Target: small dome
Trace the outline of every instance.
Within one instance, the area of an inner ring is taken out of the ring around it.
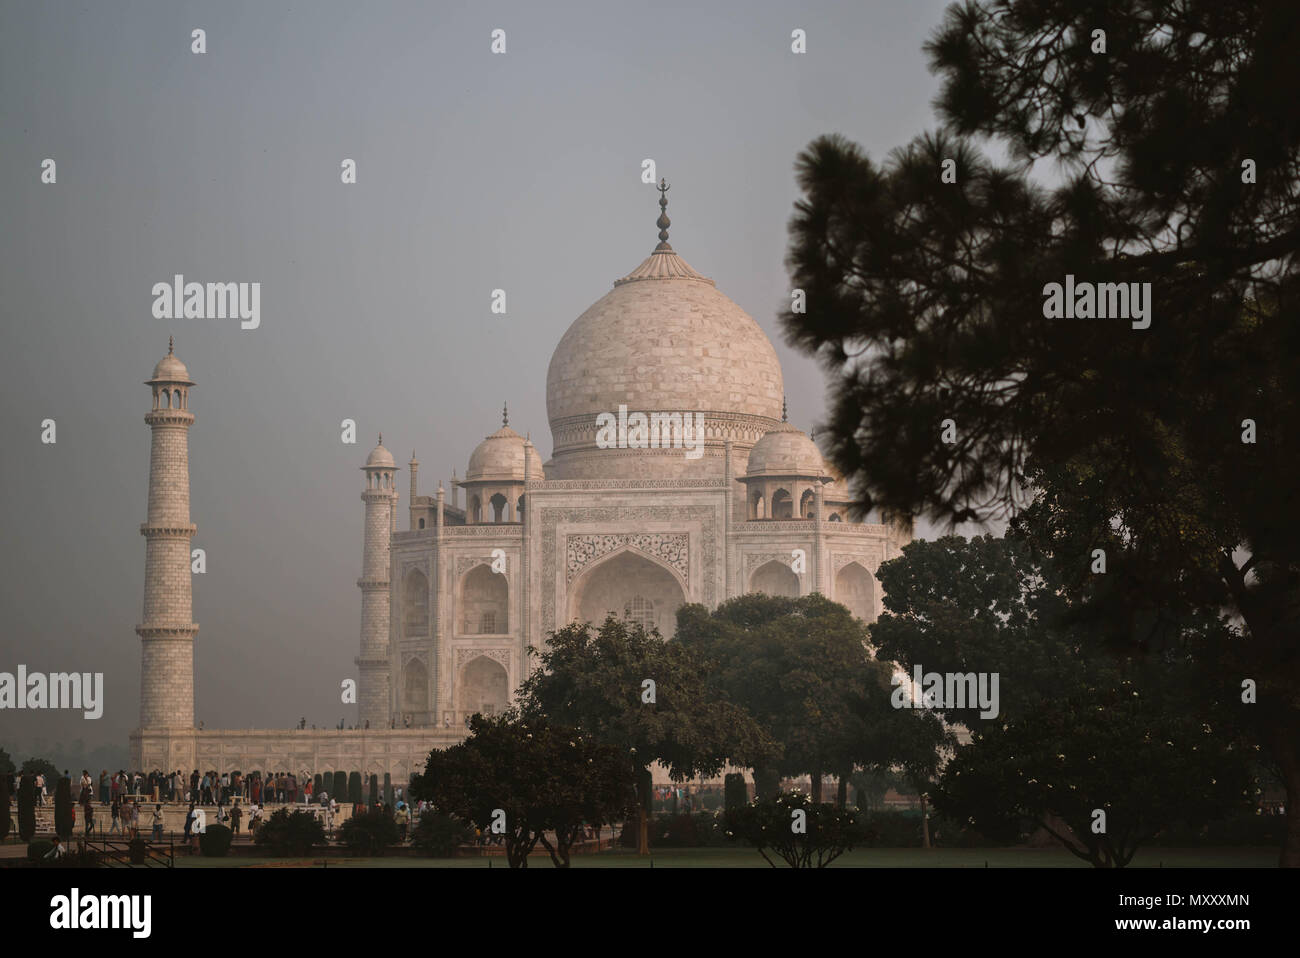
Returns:
[[[524,481],[525,459],[528,463],[528,479],[544,479],[543,462],[532,443],[508,426],[503,427],[485,438],[471,454],[464,482],[487,480]]]
[[[823,459],[815,443],[803,432],[788,422],[782,422],[779,426],[764,434],[753,447],[749,454],[746,477],[776,476],[795,476],[818,477],[826,474]]]
[[[368,457],[364,468],[379,467],[384,467],[391,468],[395,467],[395,462],[391,454],[382,444],[382,435],[378,445],[371,452]]]
[[[172,342],[169,338],[169,352],[155,366],[152,377],[149,383],[175,383],[189,385],[194,385],[190,380],[187,368],[172,351]]]

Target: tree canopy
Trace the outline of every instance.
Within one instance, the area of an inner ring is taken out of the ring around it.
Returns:
[[[1300,335],[1296,254],[1300,246],[1300,116],[1287,93],[1300,81],[1300,8],[1286,0],[1074,3],[1063,0],[981,0],[952,6],[925,49],[940,79],[939,126],[877,161],[840,136],[819,137],[798,157],[797,174],[803,194],[791,224],[790,270],[807,306],[782,318],[789,340],[821,358],[836,378],[828,441],[832,459],[860,493],[857,508],[959,521],[1005,517],[1033,499],[1041,542],[1067,575],[1088,576],[1093,548],[1106,550],[1107,574],[1088,598],[1128,612],[1127,642],[1144,651],[1167,621],[1193,608],[1233,618],[1234,635],[1197,651],[1203,667],[1260,684],[1251,719],[1286,783],[1290,810],[1300,801],[1300,513],[1291,494],[1300,470]],[[1047,290],[1077,281],[1136,301],[1146,294],[1146,317],[1048,318]],[[1292,815],[1282,861],[1300,866],[1300,816]]]

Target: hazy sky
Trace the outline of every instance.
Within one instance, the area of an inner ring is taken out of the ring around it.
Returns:
[[[657,193],[640,182],[641,160],[652,157],[669,182],[673,248],[759,321],[783,362],[792,421],[806,429],[824,415],[824,379],[816,364],[784,346],[774,318],[789,294],[784,264],[797,154],[815,135],[840,131],[879,157],[935,124],[928,104],[938,88],[919,49],[942,15],[941,0],[687,3],[19,3],[0,1],[0,379],[4,529],[0,670],[105,672],[106,710],[97,722],[73,713],[0,712],[0,747],[39,737],[124,744],[138,717],[139,644],[149,448],[147,379],[171,335],[192,376],[191,510],[209,570],[195,579],[196,717],[212,727],[331,726],[356,712],[337,703],[340,680],[354,675],[359,632],[362,462],[380,430],[399,462],[400,526],[406,528],[407,458],[418,451],[424,493],[463,469],[477,441],[499,426],[501,405],[549,458],[544,382],[550,353],[569,324],[654,248]],[[238,320],[155,320],[151,287],[179,273],[194,281],[261,282],[261,328],[241,331]],[[340,443],[341,419],[359,423],[358,445]],[[508,314],[489,312],[492,289],[507,290]],[[357,185],[339,182],[344,157],[358,162]],[[807,54],[790,53],[792,29],[807,31]],[[506,30],[507,54],[490,53],[492,29]],[[57,420],[57,444],[40,443],[44,418]],[[206,29],[207,53],[191,54],[192,29]],[[41,183],[43,159],[57,161],[57,184]]]

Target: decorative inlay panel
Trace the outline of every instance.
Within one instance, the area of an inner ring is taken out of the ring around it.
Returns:
[[[455,670],[458,674],[464,665],[478,657],[484,656],[498,662],[509,674],[511,658],[511,650],[507,648],[492,648],[484,649],[469,647],[456,647],[455,652]]]
[[[688,580],[689,566],[689,535],[685,533],[622,533],[608,534],[569,535],[566,539],[566,581],[571,582],[585,567],[600,558],[625,546],[631,547],[663,561],[675,569],[684,580]]]
[[[702,574],[698,574],[700,595],[686,594],[687,601],[699,601],[711,607],[717,603],[718,546],[720,537],[718,508],[707,505],[662,505],[634,507],[624,506],[598,507],[536,508],[536,514],[540,535],[541,581],[542,605],[541,628],[543,633],[555,630],[557,617],[556,602],[556,588],[559,572],[556,562],[565,560],[558,555],[557,526],[561,523],[604,525],[624,528],[646,522],[670,523],[677,526],[698,524],[700,532],[698,544]],[[655,480],[654,485],[668,485]]]

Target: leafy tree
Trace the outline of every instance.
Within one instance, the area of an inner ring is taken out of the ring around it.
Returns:
[[[845,801],[845,784],[855,764],[875,759],[861,748],[867,737],[856,702],[867,686],[887,682],[888,666],[873,660],[866,646],[866,628],[847,608],[816,594],[793,599],[754,593],[726,601],[711,613],[699,605],[684,605],[678,612],[677,640],[719,664],[717,681],[729,698],[746,709],[778,747],[772,753],[755,756],[759,764],[771,764],[784,775],[811,774],[813,802],[820,802],[822,772],[833,771],[841,778],[840,803]]]
[[[941,814],[966,823],[993,839],[1014,840],[1027,828],[1042,826],[1070,852],[1100,868],[1127,866],[1141,844],[1177,822],[1199,825],[1246,807],[1255,793],[1246,755],[1221,741],[1211,728],[1141,695],[1133,684],[1124,680],[1115,686],[1087,689],[1069,699],[1041,707],[1004,725],[988,722],[975,732],[973,744],[961,749],[946,768],[934,799]]]
[[[378,787],[378,776],[372,773],[369,777],[369,804],[372,808],[378,801],[379,792]]]
[[[54,818],[56,834],[66,841],[71,838],[73,830],[73,802],[71,794],[71,780],[66,775],[58,779],[55,791],[55,813]]]
[[[20,769],[21,774],[30,774],[34,776],[38,774],[44,775],[47,788],[52,788],[62,775],[55,764],[47,759],[36,757],[32,757],[24,761]]]
[[[1289,821],[1281,862],[1300,866],[1300,140],[1293,103],[1278,92],[1296,88],[1300,8],[1286,0],[1242,0],[1234,4],[973,0],[950,8],[925,50],[943,82],[936,103],[942,127],[876,161],[835,135],[815,140],[798,159],[802,197],[791,225],[791,284],[806,291],[806,312],[784,317],[786,334],[836,375],[830,456],[859,494],[858,507],[956,521],[999,517],[1036,496],[1049,549],[1082,582],[1089,575],[1093,548],[1105,548],[1108,570],[1091,598],[1128,615],[1127,643],[1138,651],[1166,645],[1186,608],[1227,612],[1238,627],[1196,653],[1205,672],[1258,684],[1258,699],[1244,715],[1287,785]],[[1149,328],[1128,318],[1055,319],[1047,299],[1070,278],[1143,294]],[[984,156],[983,143],[1004,152],[1005,163]]]
[[[778,866],[768,855],[769,851],[793,868],[824,868],[845,852],[866,843],[869,831],[859,811],[813,801],[810,795],[797,791],[779,793],[774,799],[758,799],[725,814],[726,836],[744,841],[753,846],[772,867]]]
[[[314,799],[319,800],[320,793],[324,790],[328,790],[325,785],[323,775],[317,772],[313,777],[313,795]]]
[[[381,857],[388,846],[397,844],[399,840],[399,831],[398,826],[392,817],[383,813],[369,810],[365,813],[352,816],[343,823],[340,832],[340,840],[357,854],[364,856],[376,855]]]
[[[1021,714],[1075,691],[1082,683],[1117,680],[1119,661],[1104,654],[1094,630],[1069,621],[1070,601],[1055,563],[1025,542],[986,535],[972,538],[951,535],[930,541],[917,540],[904,546],[902,556],[883,563],[876,574],[884,591],[885,611],[869,630],[880,656],[893,660],[911,677],[916,666],[925,672],[996,673],[999,677],[997,721]],[[934,709],[948,721],[972,728],[984,723],[978,703],[937,702]]]
[[[36,795],[34,775],[27,773],[21,773],[17,795],[18,827],[20,839],[24,842],[30,842],[36,831],[35,811]]]
[[[9,753],[0,746],[0,777],[14,775],[18,771]]]
[[[538,719],[523,720],[512,710],[497,717],[472,716],[469,738],[450,749],[431,751],[424,774],[413,777],[410,793],[483,830],[484,834],[502,834],[511,868],[526,868],[528,855],[540,841],[557,867],[569,867],[571,847],[584,824],[602,825],[625,813],[633,797],[633,769],[620,748],[599,743],[591,736]],[[554,832],[554,845],[546,832]]]
[[[331,795],[337,802],[342,803],[346,801],[347,791],[347,774],[342,771],[337,771],[333,774],[332,787],[328,789]]]
[[[675,782],[702,775],[717,775],[729,758],[734,764],[752,765],[758,755],[774,755],[774,746],[744,709],[728,701],[710,678],[711,665],[683,642],[666,642],[657,631],[646,632],[642,627],[610,616],[596,632],[589,623],[576,623],[552,633],[546,649],[537,654],[541,664],[521,686],[519,696],[525,721],[545,720],[577,729],[621,750],[633,770],[647,770],[654,761],[662,764]],[[645,809],[649,802],[645,775],[637,780],[638,851],[648,853]],[[643,700],[649,690],[644,681],[654,682],[654,701]]]
[[[300,809],[293,810],[283,807],[274,812],[258,829],[255,836],[255,844],[268,846],[274,856],[301,856],[309,854],[313,846],[327,844],[323,824],[313,813]]]
[[[442,813],[436,810],[426,810],[420,817],[412,834],[412,845],[430,857],[450,857],[460,845],[470,842],[474,836],[473,829],[456,817]]]

